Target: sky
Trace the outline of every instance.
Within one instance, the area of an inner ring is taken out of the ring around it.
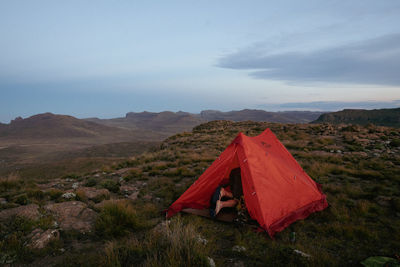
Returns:
[[[391,108],[400,106],[400,0],[325,1],[241,1],[237,0],[201,1],[134,1],[72,0],[66,1],[46,0],[0,0],[0,122],[6,123],[18,116],[26,117],[43,112],[72,115],[79,118],[92,117],[108,118],[124,116],[128,112],[178,110],[196,113],[208,109],[227,111],[247,108],[271,110],[339,110],[345,108]]]

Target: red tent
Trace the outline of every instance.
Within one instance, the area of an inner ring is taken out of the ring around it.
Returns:
[[[210,199],[216,188],[221,185],[227,184],[231,170],[240,167],[243,192],[245,204],[250,216],[258,222],[260,226],[268,232],[271,237],[277,232],[281,231],[296,220],[305,218],[315,211],[321,211],[328,206],[325,195],[321,191],[319,185],[310,178],[288,151],[276,137],[269,128],[256,137],[249,137],[240,133],[213,163],[168,209],[167,218],[186,208],[207,209],[210,205]]]

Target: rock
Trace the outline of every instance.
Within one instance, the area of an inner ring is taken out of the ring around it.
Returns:
[[[53,181],[48,183],[42,184],[37,184],[37,187],[40,189],[58,188],[62,188],[63,186],[64,185],[60,184],[61,180],[57,179]]]
[[[245,264],[241,261],[237,261],[233,263],[233,267],[245,267]]]
[[[120,191],[126,194],[131,194],[133,192],[137,191],[137,188],[135,186],[129,185],[124,185],[120,186]]]
[[[208,240],[203,238],[200,236],[198,236],[197,241],[202,244],[205,245],[207,245],[208,241]]]
[[[137,199],[139,192],[138,190],[137,192],[135,192],[131,194],[128,196],[126,197],[134,201],[135,200]]]
[[[143,196],[143,199],[149,201],[153,198],[152,197],[150,194],[145,194],[147,195]]]
[[[233,247],[232,250],[232,251],[237,252],[242,252],[246,251],[246,248],[242,246],[237,245]]]
[[[216,265],[214,261],[211,257],[207,257],[208,261],[210,267],[215,267]]]
[[[387,207],[391,205],[390,203],[392,199],[391,197],[383,196],[379,196],[375,198],[376,201],[379,205]]]
[[[32,248],[41,249],[47,246],[51,241],[55,240],[59,240],[60,235],[58,230],[53,229],[49,229],[45,231],[41,229],[35,229],[30,235],[31,240],[29,245],[28,246]]]
[[[76,194],[72,192],[67,192],[63,194],[62,197],[66,199],[72,199],[76,197]]]
[[[101,200],[101,198],[109,198],[110,194],[109,190],[105,189],[98,189],[90,187],[83,187],[78,189],[78,191],[83,193],[88,199]]]
[[[163,221],[156,225],[153,229],[153,231],[158,233],[162,233],[166,231],[168,224],[169,226],[171,222],[170,220],[167,220]]]
[[[55,214],[56,219],[60,226],[61,230],[75,230],[79,231],[83,233],[91,231],[94,223],[97,217],[97,213],[91,209],[87,207],[85,203],[78,201],[68,201],[70,202],[65,202],[45,205],[44,209]]]
[[[305,253],[299,250],[295,249],[294,252],[299,255],[303,257],[309,258],[312,256],[310,255]]]
[[[72,184],[72,189],[77,189],[79,187],[79,183],[77,182],[76,182]]]
[[[13,216],[19,216],[34,220],[38,219],[39,215],[39,206],[35,204],[29,204],[29,205],[8,209],[0,211],[0,221],[4,221]]]
[[[351,152],[351,154],[357,156],[366,157],[369,155],[365,152]]]
[[[0,204],[7,204],[7,200],[4,198],[0,198]]]

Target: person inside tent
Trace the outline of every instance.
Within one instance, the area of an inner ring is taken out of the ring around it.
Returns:
[[[236,168],[231,171],[229,178],[229,184],[222,186],[218,186],[214,192],[210,200],[210,217],[215,218],[221,210],[221,209],[229,207],[234,207],[238,204],[241,197],[243,195],[242,190],[240,168]]]

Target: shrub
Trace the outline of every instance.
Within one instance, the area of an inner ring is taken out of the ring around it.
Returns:
[[[11,174],[4,178],[0,178],[0,188],[1,192],[9,191],[10,189],[14,188],[18,188],[20,187],[20,183],[21,181],[19,176],[15,174]]]
[[[62,196],[63,192],[63,191],[56,189],[51,189],[51,190],[47,192],[50,197],[51,200],[57,200]]]
[[[29,202],[29,200],[26,194],[21,194],[23,195],[19,195],[15,200],[15,203],[22,205],[27,205]]]
[[[29,190],[27,193],[28,197],[33,198],[37,200],[43,200],[45,196],[45,193],[43,191],[39,190]]]
[[[130,203],[126,201],[122,202],[110,203],[104,206],[96,221],[95,225],[95,229],[98,235],[104,237],[109,238],[125,236],[128,232],[133,231],[140,229],[144,227],[144,225],[141,221],[136,211]]]
[[[76,200],[84,202],[87,202],[88,200],[88,198],[86,196],[84,191],[78,189],[76,192]]]
[[[102,183],[102,186],[112,192],[117,193],[119,192],[119,183],[115,181],[111,180],[107,180]]]
[[[400,139],[395,139],[391,141],[390,144],[391,147],[400,147]]]
[[[207,257],[209,248],[198,240],[199,235],[191,224],[184,225],[179,218],[172,220],[170,224],[160,225],[151,233],[146,235],[141,242],[132,236],[123,242],[109,242],[106,246],[103,260],[104,265],[111,266],[210,266]]]
[[[85,184],[86,187],[92,187],[96,185],[97,184],[97,180],[94,178],[92,177],[88,179]]]
[[[136,178],[141,178],[142,176],[142,171],[139,169],[133,169],[129,171],[128,175],[124,177],[125,182],[126,181],[129,181]]]
[[[26,241],[24,237],[33,230],[35,226],[35,222],[29,219],[23,218],[25,217],[14,216],[3,223],[0,228],[0,255],[1,263],[6,260],[15,258],[22,262],[28,263],[33,260],[31,251],[27,247],[24,243]]]

